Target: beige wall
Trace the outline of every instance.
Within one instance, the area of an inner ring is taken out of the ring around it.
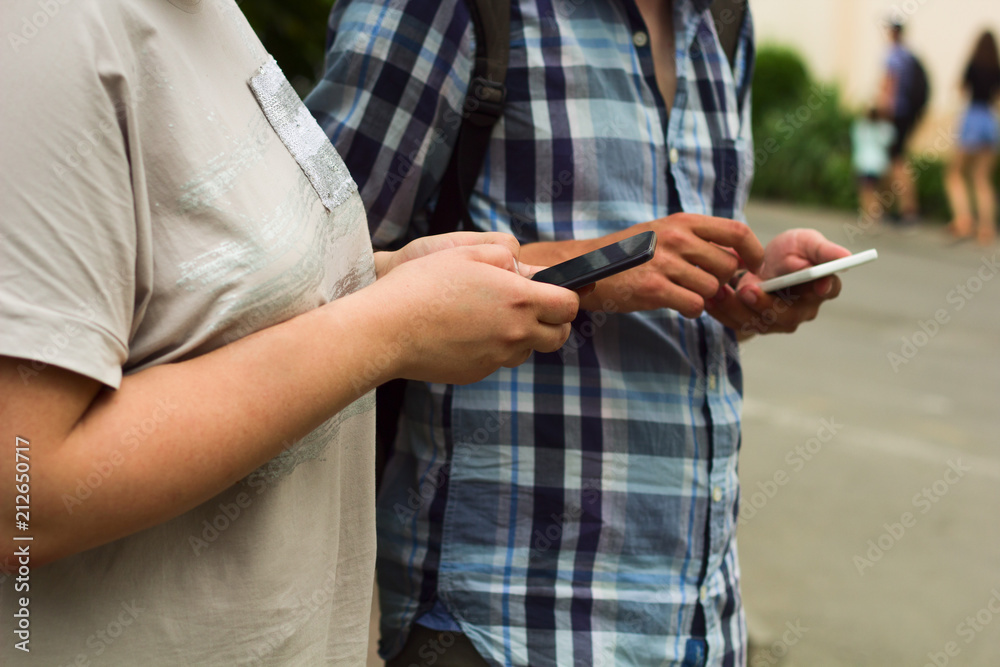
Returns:
[[[1000,38],[1000,0],[749,0],[754,14],[757,38],[760,43],[774,42],[792,46],[805,57],[813,74],[821,80],[838,82],[849,105],[860,107],[872,101],[877,91],[888,43],[883,26],[885,19],[893,13],[901,14],[906,20],[905,40],[924,63],[930,79],[932,95],[928,112],[915,140],[915,148],[929,150],[948,144],[963,103],[958,83],[974,42],[983,28],[990,28]]]

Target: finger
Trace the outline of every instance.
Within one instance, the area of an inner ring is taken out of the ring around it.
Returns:
[[[527,296],[534,305],[534,313],[537,320],[541,323],[556,325],[572,322],[576,317],[579,310],[580,300],[580,295],[574,291],[545,283],[530,281],[526,281]]]
[[[520,244],[513,235],[499,232],[486,232],[479,235],[483,237],[482,243],[499,245],[509,249],[517,262],[520,251]]]
[[[674,283],[697,294],[704,300],[710,299],[718,293],[719,289],[726,281],[719,276],[701,267],[698,262],[707,260],[695,259],[693,264],[684,257],[686,261],[669,264],[666,269],[666,276]]]
[[[706,309],[713,317],[739,333],[746,335],[794,331],[799,322],[799,317],[795,310],[779,299],[770,299],[762,300],[759,310],[750,309],[735,292],[728,288],[723,298],[712,301]]]
[[[838,276],[829,276],[816,281],[814,292],[816,295],[824,300],[828,300],[836,298],[840,294],[842,287],[842,282]]]
[[[570,335],[572,330],[570,323],[558,324],[551,324],[541,323],[529,342],[531,348],[540,352],[554,352],[558,350],[563,346]]]
[[[485,232],[457,231],[435,237],[443,241],[447,241],[453,247],[480,245],[488,244],[499,245],[506,247],[516,256],[519,254],[520,245],[514,236],[500,232]]]
[[[692,229],[700,238],[728,248],[732,248],[750,271],[755,272],[760,268],[764,257],[764,249],[759,240],[746,224],[731,219],[703,216],[698,216],[698,220],[692,222]]]
[[[710,315],[726,327],[739,331],[744,322],[748,321],[755,315],[735,294],[734,290],[728,286],[723,286],[717,295],[707,302],[705,309]]]
[[[540,271],[548,267],[529,264],[520,261],[518,264],[520,275],[527,278],[531,278]]]
[[[800,254],[812,264],[815,265],[846,257],[852,254],[849,250],[826,239],[824,235],[817,230],[811,229],[792,230],[796,237],[796,242],[799,247]]]
[[[501,244],[482,243],[457,247],[445,252],[453,252],[466,258],[495,266],[516,273],[520,273],[515,254],[511,250],[507,244]]]
[[[720,246],[714,243],[699,241],[692,249],[682,255],[693,264],[716,277],[720,285],[728,282],[740,267],[743,262],[737,254],[731,249]]]
[[[749,321],[757,333],[780,332],[789,333],[795,331],[801,322],[814,320],[817,315],[820,305],[824,299],[815,295],[810,286],[803,290],[802,286],[778,291],[772,294],[761,291],[759,285],[755,284],[739,289],[739,299],[753,314]]]

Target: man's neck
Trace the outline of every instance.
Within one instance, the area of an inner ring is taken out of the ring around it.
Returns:
[[[657,85],[666,105],[669,114],[673,104],[677,81],[676,72],[675,43],[673,12],[674,0],[636,0],[637,7],[646,25],[649,39]]]

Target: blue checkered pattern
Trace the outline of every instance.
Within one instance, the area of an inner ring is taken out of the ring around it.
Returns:
[[[735,541],[742,382],[735,336],[711,318],[687,319],[672,311],[615,313],[630,296],[624,291],[606,312],[580,313],[567,346],[466,387],[410,383],[396,455],[386,471],[378,504],[378,565],[384,657],[398,653],[413,622],[442,628],[455,621],[492,665],[739,665],[747,660]],[[469,207],[478,229],[512,232],[523,242],[597,237],[682,210],[741,219],[754,164],[749,119],[749,84],[753,60],[752,28],[747,18],[733,68],[721,51],[705,0],[676,0],[678,88],[670,118],[658,90],[641,17],[631,1],[525,0],[512,4],[508,97]],[[338,0],[332,13],[325,78],[306,102],[342,155],[363,193],[376,246],[395,247],[424,232],[456,137],[472,67],[474,35],[464,3],[456,0]]]

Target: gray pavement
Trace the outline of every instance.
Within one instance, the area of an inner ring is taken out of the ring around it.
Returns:
[[[851,216],[754,202],[748,209],[749,221],[763,242],[788,227],[809,226],[855,251],[878,248],[880,260],[844,274],[842,297],[824,306],[819,318],[792,335],[764,336],[743,346],[747,398],[741,468],[743,521],[739,531],[744,596],[752,639],[762,648],[751,655],[750,666],[931,665],[1000,665],[1000,312],[1000,245],[986,250],[971,244],[951,245],[939,227],[925,226],[905,235],[893,230],[862,229]]]

